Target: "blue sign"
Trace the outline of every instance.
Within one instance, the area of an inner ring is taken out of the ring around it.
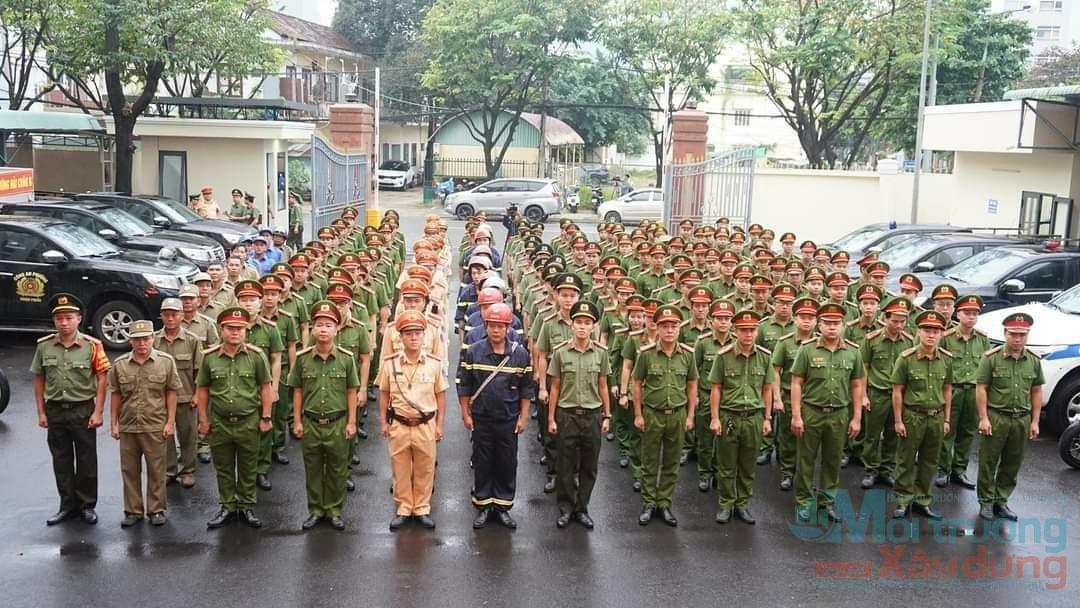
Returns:
[[[911,171],[912,173],[915,169],[915,160],[905,160],[903,163],[903,170],[906,172]]]
[[[998,201],[995,199],[988,199],[987,210],[989,214],[998,214]]]

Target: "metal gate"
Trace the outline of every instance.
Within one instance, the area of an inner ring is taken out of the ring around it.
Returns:
[[[312,156],[312,215],[311,222],[313,235],[339,217],[342,210],[348,206],[363,207],[366,203],[369,176],[367,155],[361,153],[347,154],[336,151],[318,135],[313,135],[311,152]]]
[[[685,164],[672,164],[665,173],[663,182],[664,210],[663,219],[669,233],[674,235],[678,223],[684,219],[691,219],[697,225],[710,224],[720,217],[728,217],[733,225],[740,224],[745,227],[749,222],[751,210],[755,157],[755,148],[740,148],[701,162]]]

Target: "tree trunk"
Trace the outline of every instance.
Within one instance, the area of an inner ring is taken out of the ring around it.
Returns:
[[[119,193],[132,194],[133,158],[135,149],[134,140],[135,117],[128,115],[114,115],[115,135],[115,146],[114,189]]]
[[[655,163],[655,181],[656,187],[662,187],[662,178],[664,166],[664,145],[662,133],[653,132],[653,136]]]

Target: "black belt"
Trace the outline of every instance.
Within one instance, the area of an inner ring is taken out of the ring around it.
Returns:
[[[565,407],[561,407],[556,410],[571,415],[580,416],[598,414],[601,412],[601,408],[587,408],[575,407],[569,408]]]
[[[252,412],[247,414],[233,415],[227,415],[215,414],[215,417],[224,422],[231,423],[236,423],[244,421],[249,418],[257,414],[257,412]]]
[[[816,410],[826,413],[831,413],[835,411],[847,410],[851,406],[845,405],[820,405],[805,403],[802,404],[802,406],[809,407]]]
[[[975,388],[976,384],[974,383],[954,383],[953,386],[955,388],[960,388],[971,389]]]
[[[923,408],[922,406],[915,406],[904,404],[904,409],[911,412],[924,416],[931,417],[935,417],[943,412],[943,408],[941,407],[930,409]]]
[[[763,413],[763,410],[754,409],[748,410],[734,410],[720,409],[718,413],[729,416],[742,417],[751,417],[760,413]]]
[[[347,412],[338,412],[330,414],[316,414],[304,411],[303,416],[313,423],[324,426],[332,423],[346,416]]]
[[[1019,418],[1031,415],[1031,412],[1028,410],[1006,410],[990,409],[990,411],[1002,416],[1015,418]]]
[[[656,413],[667,416],[668,415],[672,415],[681,410],[686,406],[676,406],[669,408],[648,408]]]
[[[419,418],[410,418],[400,415],[392,408],[388,411],[391,418],[407,426],[419,426],[426,423],[435,417],[436,412],[429,412],[425,413]]]
[[[58,407],[62,409],[69,409],[94,404],[93,398],[89,400],[79,401],[71,401],[49,400],[45,401],[47,406]]]

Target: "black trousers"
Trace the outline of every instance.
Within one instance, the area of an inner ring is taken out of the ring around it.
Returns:
[[[474,475],[473,504],[479,508],[492,508],[505,511],[512,507],[516,488],[518,436],[514,433],[516,418],[500,419],[488,416],[474,416],[474,430],[472,434],[472,459]]]
[[[98,487],[97,472],[96,429],[86,428],[94,406],[91,400],[82,404],[63,404],[52,402],[46,404],[46,414],[48,421],[47,440],[52,459],[54,473],[57,489],[61,502],[61,511],[96,507]]]
[[[557,408],[555,416],[558,432],[556,436],[557,454],[556,495],[560,513],[586,512],[597,477],[599,456],[601,445],[601,409],[585,410]],[[575,488],[575,475],[578,482]]]

